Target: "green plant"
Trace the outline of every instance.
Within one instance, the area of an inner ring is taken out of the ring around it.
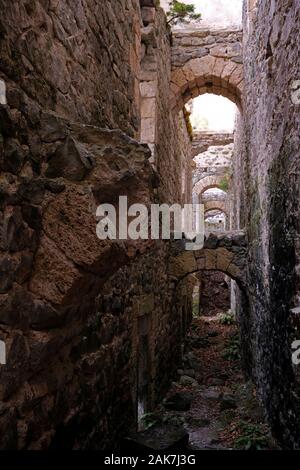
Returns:
[[[143,430],[146,430],[152,427],[158,423],[159,422],[159,418],[158,417],[155,413],[145,413],[142,417],[141,415],[140,421],[143,425]]]
[[[177,0],[173,0],[169,3],[170,7],[170,11],[167,13],[168,19],[168,24],[172,23],[186,22],[191,20],[198,21],[201,19],[201,14],[199,14],[195,13],[195,5],[191,4],[186,4]]]
[[[224,191],[227,192],[229,189],[229,178],[226,176],[224,176],[221,180],[219,184],[219,188]]]
[[[223,325],[231,325],[235,323],[235,319],[233,314],[231,313],[233,312],[228,311],[228,312],[221,315],[220,315],[219,319],[219,323]]]
[[[249,450],[260,450],[268,446],[268,440],[267,431],[264,425],[249,423],[250,422],[241,421],[238,425],[239,431],[240,429],[241,435],[235,441],[235,447],[240,449]]]
[[[228,360],[229,361],[235,361],[240,360],[240,343],[239,338],[237,333],[234,337],[230,338],[229,342],[228,340],[227,342],[222,355],[224,359]]]

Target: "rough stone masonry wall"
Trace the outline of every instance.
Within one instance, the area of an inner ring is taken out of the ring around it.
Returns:
[[[200,29],[196,29],[195,31],[179,31],[175,33],[172,50],[172,63],[174,68],[181,67],[186,64],[189,60],[204,57],[208,55],[212,57],[229,59],[236,63],[242,63],[242,52],[241,48],[242,32],[238,29],[233,30],[227,29],[223,29],[209,30],[202,28],[200,23]]]
[[[47,143],[39,149],[48,155],[48,165],[40,176],[19,178],[8,172],[1,172],[0,289],[0,324],[1,340],[5,341],[7,353],[6,365],[0,365],[0,384],[1,413],[0,422],[0,447],[4,449],[80,448],[97,448],[103,444],[102,434],[109,435],[115,412],[120,415],[119,426],[123,426],[130,409],[125,413],[122,404],[127,392],[126,388],[119,388],[127,374],[127,363],[122,354],[126,347],[123,331],[127,331],[126,318],[117,318],[115,322],[99,320],[97,298],[106,280],[122,266],[134,259],[138,249],[142,253],[148,247],[126,243],[102,242],[96,238],[96,207],[101,202],[115,202],[116,194],[128,195],[129,202],[150,202],[152,171],[149,162],[150,150],[118,131],[114,131],[69,122],[47,113],[42,113],[48,127],[36,128],[37,136],[43,135]],[[1,149],[2,159],[9,142],[9,137],[5,137]],[[113,311],[119,312],[118,306],[113,306]]]
[[[171,63],[171,32],[166,23],[166,17],[163,9],[154,7],[156,2],[151,0],[143,2],[147,5],[142,8],[143,27],[142,32],[141,92],[141,111],[142,117],[141,128],[141,140],[149,145],[152,151],[152,162],[159,176],[158,201],[172,203],[189,203],[191,199],[191,139],[187,130],[187,125],[182,111],[172,111],[170,101]]]
[[[112,392],[118,404],[117,392],[122,396],[122,408],[117,410],[112,406],[113,419],[109,430],[109,437],[111,441],[113,429],[119,429],[119,437],[133,428],[142,415],[150,412],[154,405],[166,390],[167,386],[181,359],[181,345],[191,318],[192,307],[191,302],[193,284],[191,280],[184,281],[175,289],[174,281],[166,272],[166,268],[169,264],[170,253],[167,245],[162,242],[155,245],[154,249],[132,265],[121,269],[105,284],[98,300],[99,305],[104,324],[111,323],[112,328],[110,336],[112,342],[106,346],[99,343],[101,349],[108,347],[113,352],[114,345],[125,341],[127,345],[126,349],[118,347],[118,355],[124,356],[124,363],[127,367],[126,375],[122,369],[114,368],[114,379],[119,381],[119,376],[122,382],[119,390]],[[111,322],[118,325],[122,318],[126,318],[126,329],[121,329],[121,336],[114,338],[113,334],[116,330]],[[127,419],[127,428],[119,419],[124,412]],[[144,411],[138,413],[138,406]],[[103,415],[105,408],[105,404],[101,411]],[[99,442],[104,437],[98,436]]]
[[[0,39],[1,53],[0,74],[7,87],[7,104],[0,104],[1,142],[0,217],[0,331],[7,348],[7,364],[0,369],[0,449],[103,448],[116,442],[116,438],[134,424],[136,416],[137,324],[143,336],[144,323],[137,320],[138,312],[152,312],[149,339],[151,354],[149,397],[149,407],[168,381],[172,368],[171,359],[183,327],[182,318],[189,315],[188,289],[178,303],[166,273],[167,253],[161,245],[100,243],[95,234],[95,208],[101,202],[115,203],[119,194],[128,195],[129,203],[156,201],[157,177],[149,162],[149,149],[128,137],[139,133],[138,60],[141,45],[140,12],[137,2],[128,0],[100,2],[21,1],[1,2],[3,15]],[[186,159],[173,160],[172,183],[160,193],[167,199],[179,198],[181,185],[180,172],[174,165]],[[161,180],[166,182],[168,152]],[[162,57],[160,73],[167,76]]]
[[[191,181],[192,162],[191,155],[191,141],[182,111],[178,112],[172,111],[170,103],[171,61],[171,48],[169,39],[166,34],[158,45],[160,53],[158,64],[159,75],[157,108],[157,144],[156,148],[157,160],[157,167],[161,180],[159,195],[160,200],[169,202],[170,204],[179,203],[190,203],[192,194]],[[166,27],[165,22],[163,18],[164,24],[160,26],[163,31]],[[184,180],[181,179],[184,174]]]
[[[201,94],[208,93],[212,93],[226,97],[235,102],[240,109],[240,101],[243,88],[243,72],[241,52],[242,48],[241,46],[242,32],[238,30],[234,31],[223,29],[212,31],[201,28],[193,31],[178,31],[175,35],[172,50],[172,106],[178,109],[185,103]]]
[[[243,110],[243,120],[239,124],[239,136],[241,144],[235,155],[235,183],[238,202],[236,228],[246,227],[249,245],[248,292],[251,308],[244,304],[240,312],[243,340],[244,358],[249,373],[254,377],[275,435],[287,448],[300,448],[300,393],[299,370],[292,366],[291,345],[293,339],[300,339],[296,329],[299,324],[299,318],[294,308],[299,305],[299,264],[300,260],[299,239],[299,161],[299,138],[300,132],[299,103],[293,82],[299,79],[300,64],[299,43],[300,9],[299,2],[274,0],[270,2],[251,2],[250,7],[255,7],[248,16],[246,1],[244,11],[244,52],[245,84]]]
[[[9,104],[23,114],[23,119],[29,119],[34,122],[37,118],[38,106],[58,113],[63,117],[101,127],[120,128],[129,135],[137,137],[139,130],[139,77],[141,38],[140,26],[141,20],[139,1],[135,0],[75,0],[20,0],[12,2],[5,0],[1,0],[0,41],[1,60],[0,77],[7,82]]]

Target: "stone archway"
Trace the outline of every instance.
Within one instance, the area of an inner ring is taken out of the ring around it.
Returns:
[[[224,174],[219,174],[217,175],[212,175],[205,177],[201,179],[195,184],[194,183],[193,191],[200,196],[201,196],[201,194],[209,189],[216,188],[224,190],[222,187],[222,183],[224,180]]]
[[[204,212],[205,214],[208,212],[215,210],[222,212],[228,217],[228,213],[226,201],[222,200],[208,200],[204,202]]]
[[[172,256],[169,267],[169,271],[170,275],[179,281],[191,274],[201,271],[220,271],[232,278],[243,291],[246,287],[247,243],[244,231],[234,231],[232,232],[226,232],[215,234],[210,234],[205,241],[202,249],[194,251],[187,251],[185,248],[185,241],[174,241],[172,244]]]
[[[242,106],[243,76],[243,67],[241,63],[237,63],[229,59],[210,55],[203,57],[189,60],[185,65],[180,68],[175,68],[172,73],[171,80],[171,107],[177,110],[181,109],[184,104],[190,100],[202,94],[209,93],[220,95],[229,99],[236,104],[240,110]]]

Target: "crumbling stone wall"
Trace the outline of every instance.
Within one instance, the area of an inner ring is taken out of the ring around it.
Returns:
[[[269,420],[276,436],[287,448],[300,448],[299,406],[299,377],[297,366],[293,366],[291,345],[294,338],[299,339],[296,327],[299,323],[297,310],[292,310],[299,305],[299,133],[299,103],[294,82],[299,79],[300,58],[298,37],[300,20],[300,6],[298,2],[276,1],[269,2],[245,2],[244,13],[244,52],[245,84],[242,120],[239,125],[238,136],[241,143],[235,154],[235,182],[238,205],[236,209],[236,228],[246,227],[249,245],[249,302],[240,306],[240,316],[243,338],[244,356],[248,371],[256,381]]]
[[[152,170],[149,162],[150,150],[120,132],[71,123],[52,114],[43,113],[47,127],[36,128],[37,135],[41,132],[48,144],[39,148],[47,154],[48,162],[40,176],[18,177],[9,172],[2,172],[0,279],[0,319],[1,339],[6,342],[7,360],[0,370],[0,396],[2,402],[0,448],[23,448],[40,449],[49,447],[82,448],[100,445],[88,433],[106,432],[114,419],[109,413],[103,414],[92,430],[88,419],[91,402],[97,407],[98,400],[109,408],[108,402],[117,394],[123,399],[119,384],[103,374],[114,364],[120,376],[127,374],[126,360],[119,355],[125,348],[122,338],[117,339],[124,323],[115,332],[111,322],[97,323],[98,308],[96,299],[105,281],[146,247],[135,245],[101,241],[96,238],[96,207],[100,202],[114,201],[116,191],[128,196],[129,202],[142,201],[147,204],[151,199]],[[116,335],[113,349],[105,348],[99,351],[99,344],[106,344],[110,334]],[[2,161],[6,163],[5,152],[10,139],[7,135],[2,146]],[[78,437],[71,440],[76,428]]]

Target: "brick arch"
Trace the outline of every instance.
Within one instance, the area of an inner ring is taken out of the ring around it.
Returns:
[[[204,213],[205,213],[209,212],[207,211],[218,210],[222,212],[228,217],[228,212],[227,208],[226,201],[218,200],[209,200],[204,202]]]
[[[206,238],[202,249],[194,251],[187,251],[185,248],[185,240],[172,241],[172,256],[170,261],[169,270],[170,275],[179,281],[189,275],[204,271],[219,271],[227,275],[236,282],[241,289],[245,291],[246,287],[247,244],[244,231],[237,231],[233,232],[212,233]]]
[[[183,105],[191,99],[196,97],[202,94],[209,93],[220,95],[229,99],[236,104],[241,111],[242,94],[243,88],[243,66],[229,59],[221,58],[210,56],[206,56],[201,58],[192,59],[179,68],[175,68],[172,73],[171,82],[171,98],[172,108],[177,110],[181,109]]]
[[[203,178],[196,183],[194,184],[193,191],[194,192],[200,196],[204,192],[209,189],[216,188],[221,189],[226,193],[222,187],[220,187],[224,179],[224,175],[212,175]]]

